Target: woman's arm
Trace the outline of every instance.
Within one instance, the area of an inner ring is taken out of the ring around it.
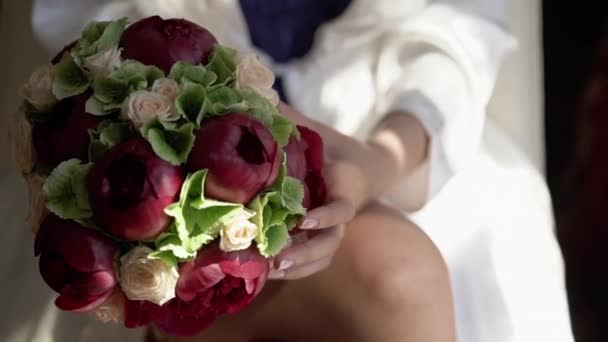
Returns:
[[[407,210],[419,209],[427,200],[428,177],[417,177],[418,173],[414,174],[415,170],[423,167],[428,154],[429,138],[425,129],[419,120],[412,114],[398,111],[390,113],[383,118],[373,131],[368,140],[363,142],[346,135],[342,134],[331,128],[309,119],[288,105],[281,104],[280,109],[285,115],[297,122],[310,127],[317,131],[323,137],[327,154],[330,159],[337,160],[346,160],[357,166],[367,180],[366,193],[362,194],[361,205],[376,199],[392,188],[397,181],[407,181],[408,177],[416,177],[416,183],[407,194]]]

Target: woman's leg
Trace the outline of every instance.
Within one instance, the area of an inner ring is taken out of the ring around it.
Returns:
[[[177,341],[225,341],[246,342],[265,339],[287,341],[380,341],[449,342],[455,340],[455,332],[451,294],[447,269],[439,252],[427,236],[415,225],[406,219],[398,212],[379,205],[374,205],[362,212],[347,228],[343,243],[332,264],[326,271],[302,280],[270,283],[255,303],[240,314],[224,317],[200,337]]]

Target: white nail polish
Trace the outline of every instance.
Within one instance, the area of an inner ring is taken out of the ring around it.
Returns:
[[[289,260],[282,260],[279,265],[278,270],[280,271],[284,271],[293,266],[294,262],[295,261]]]

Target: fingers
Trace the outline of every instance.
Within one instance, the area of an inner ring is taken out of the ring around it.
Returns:
[[[350,222],[354,217],[358,208],[362,206],[366,200],[367,186],[367,182],[359,169],[350,163],[341,161],[337,161],[328,165],[325,171],[325,178],[328,186],[330,202],[324,206],[311,210],[305,217],[300,225],[300,229],[321,229],[338,225]]]
[[[268,276],[272,279],[288,279],[287,276],[291,274],[290,279],[296,278],[298,274],[303,274],[314,269],[314,267],[306,267],[312,264],[318,264],[322,266],[319,262],[327,258],[331,259],[335,252],[338,248],[344,234],[344,228],[342,224],[341,226],[326,229],[317,233],[313,237],[302,243],[293,245],[274,258],[274,266],[276,270]],[[292,274],[297,271],[295,276]]]
[[[292,280],[301,279],[312,275],[324,270],[330,266],[334,256],[330,256],[312,263],[293,269],[289,269],[285,274],[282,279],[287,280]]]
[[[335,200],[324,206],[311,210],[305,217],[300,226],[300,228],[305,230],[322,229],[335,226],[340,224],[347,223],[352,220],[355,214],[355,209],[350,200],[342,198]]]
[[[299,112],[292,107],[288,105],[281,101],[278,106],[279,111],[288,118],[294,122],[298,125],[309,126],[311,126],[311,120],[309,119]]]

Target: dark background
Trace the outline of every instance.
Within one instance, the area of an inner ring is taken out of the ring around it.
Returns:
[[[566,261],[567,281],[574,330],[577,342],[608,342],[608,253],[608,72],[608,0],[578,1],[544,0],[543,5],[543,35],[544,40],[546,139],[548,180],[556,209],[557,231]]]

